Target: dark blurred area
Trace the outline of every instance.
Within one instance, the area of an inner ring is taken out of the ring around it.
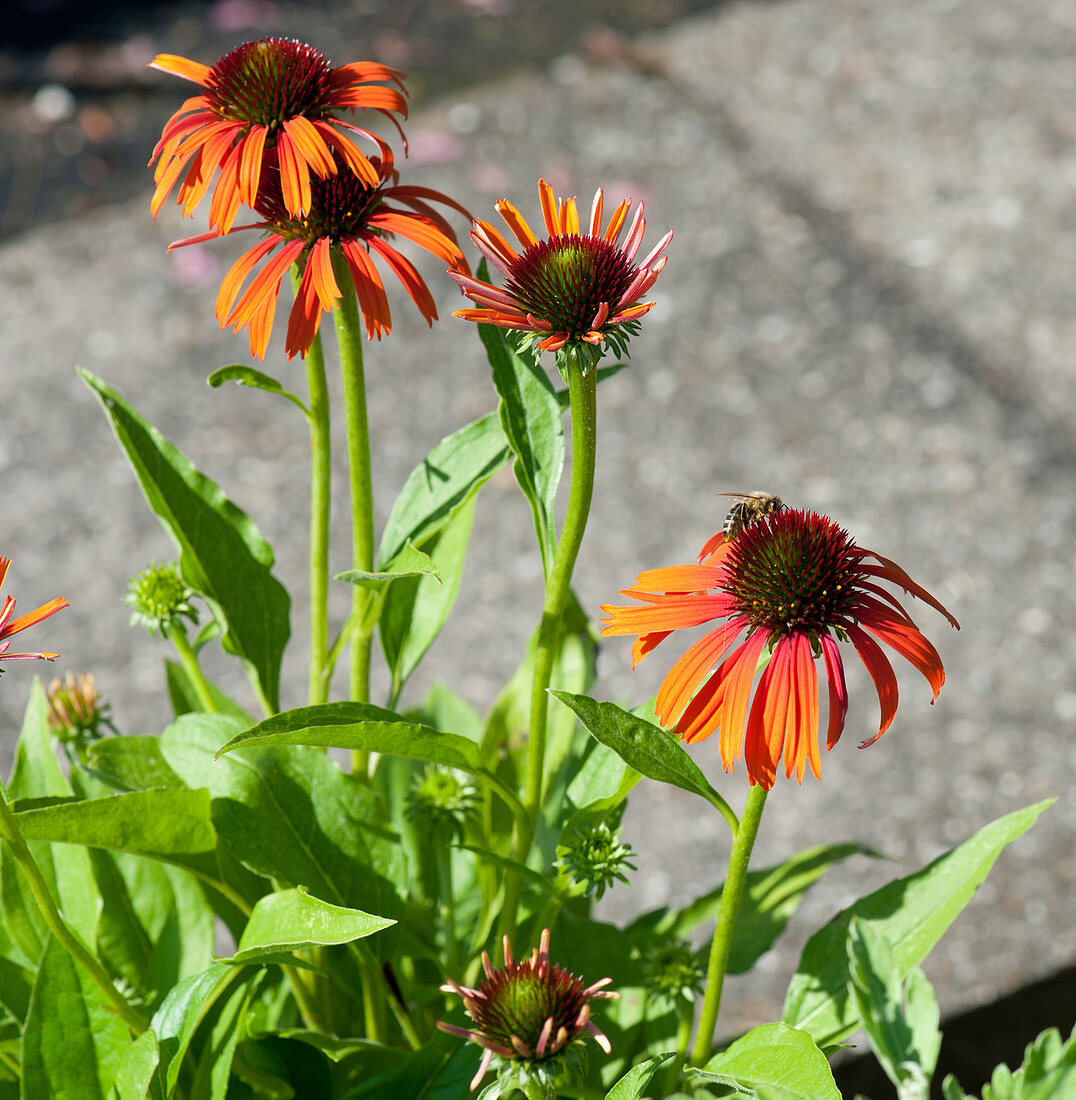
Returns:
[[[103,203],[126,199],[149,188],[146,163],[164,122],[190,92],[180,81],[145,67],[158,52],[178,53],[208,64],[244,40],[276,34],[304,38],[339,63],[367,58],[395,65],[408,73],[412,104],[523,66],[541,66],[564,53],[582,53],[596,60],[613,60],[629,50],[634,35],[667,25],[696,11],[717,6],[714,0],[264,0],[185,0],[181,3],[155,3],[150,0],[5,0],[0,9],[0,238],[43,221],[77,215]]]

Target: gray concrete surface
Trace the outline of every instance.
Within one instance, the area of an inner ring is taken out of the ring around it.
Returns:
[[[487,218],[500,194],[535,214],[538,175],[587,200],[596,186],[645,199],[652,240],[671,227],[677,234],[629,370],[602,387],[596,504],[576,575],[579,595],[593,611],[644,568],[690,559],[723,516],[717,491],[762,486],[840,519],[863,543],[899,561],[962,620],[958,635],[927,608],[915,616],[943,654],[949,679],[935,708],[916,672],[899,668],[903,702],[893,727],[872,749],[855,751],[877,714],[869,680],[850,672],[853,706],[843,742],[823,760],[823,781],[777,784],[758,843],[760,865],[811,844],[855,838],[889,853],[896,864],[854,862],[814,889],[781,945],[751,976],[731,980],[721,1027],[728,1033],[775,1015],[805,936],[855,895],[922,864],[1001,813],[1051,795],[1060,800],[1000,864],[925,966],[946,1011],[981,1002],[1076,960],[1073,914],[1076,744],[1073,345],[1076,262],[1076,121],[1070,98],[1076,3],[1062,2],[791,0],[726,6],[635,42],[600,65],[567,55],[543,71],[473,88],[416,114],[409,127],[416,154],[407,179],[444,189]],[[168,715],[158,688],[164,647],[126,629],[125,579],[151,558],[171,554],[73,365],[100,372],[253,516],[277,550],[279,574],[296,590],[295,633],[303,627],[306,438],[294,408],[247,390],[208,391],[203,378],[218,365],[246,360],[245,339],[218,332],[211,314],[217,281],[238,247],[228,242],[165,258],[166,242],[192,230],[170,214],[151,222],[146,199],[26,234],[0,247],[2,551],[16,558],[9,585],[27,607],[62,592],[73,606],[36,635],[64,653],[57,667],[93,670],[127,732],[158,731]],[[494,404],[472,326],[444,319],[431,335],[397,294],[395,332],[367,355],[381,515],[413,464],[442,436]],[[506,472],[484,489],[460,604],[413,686],[447,678],[482,706],[510,673],[541,604],[528,516]],[[629,812],[625,834],[641,855],[632,893],[613,891],[605,907],[614,916],[700,893],[718,880],[727,846],[722,823],[678,791],[644,785]],[[598,696],[643,700],[669,665],[661,650],[631,674],[627,642],[613,639],[602,650]],[[13,666],[2,680],[0,718],[11,738],[28,675]],[[707,742],[694,755],[736,803],[743,793],[743,773],[723,778]],[[287,705],[301,703],[305,657],[298,643],[289,654]],[[302,373],[273,341],[267,369],[299,387]],[[425,265],[445,317],[458,302],[452,284]],[[341,509],[335,529],[340,563],[348,542]]]

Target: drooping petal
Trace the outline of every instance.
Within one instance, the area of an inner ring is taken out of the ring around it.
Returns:
[[[848,695],[841,655],[836,642],[828,633],[820,639],[827,677],[829,693],[829,714],[827,736],[827,751],[833,748],[841,736],[848,708]]]
[[[872,737],[862,742],[859,747],[864,748],[878,740],[891,724],[896,712],[898,701],[898,686],[891,664],[879,646],[859,627],[849,624],[845,628],[868,672],[875,683],[880,705],[880,724],[878,732]]]
[[[910,577],[898,564],[872,551],[867,551],[867,553],[880,563],[880,567],[872,566],[865,563],[860,566],[862,572],[883,578],[897,584],[912,595],[927,603],[945,617],[954,628],[959,629],[959,624],[946,608],[929,593],[914,581]]]
[[[914,626],[884,610],[862,610],[859,616],[859,623],[879,639],[892,647],[918,669],[928,682],[933,693],[932,704],[936,701],[939,692],[945,681],[944,669],[938,652],[925,636]]]

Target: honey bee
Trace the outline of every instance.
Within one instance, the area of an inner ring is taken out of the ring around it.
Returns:
[[[732,541],[743,531],[764,517],[782,511],[785,506],[780,497],[758,490],[747,493],[732,492],[720,494],[737,500],[726,516],[723,525],[723,535],[726,542]]]

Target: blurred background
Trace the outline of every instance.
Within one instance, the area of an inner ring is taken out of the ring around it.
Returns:
[[[925,965],[946,1013],[981,1012],[950,1028],[949,1059],[1014,1059],[1042,1026],[1072,1027],[1075,1005],[1076,769],[1076,370],[1076,98],[1076,0],[746,0],[726,4],[684,0],[506,0],[124,3],[6,0],[0,19],[0,550],[15,558],[7,586],[25,611],[59,593],[73,606],[29,638],[63,652],[55,670],[93,671],[124,732],[158,732],[169,718],[160,678],[165,646],[126,629],[125,580],[151,560],[173,557],[93,401],[72,371],[76,363],[103,376],[255,519],[277,552],[277,572],[294,593],[293,633],[305,624],[306,433],[292,406],[235,386],[210,392],[203,379],[219,365],[249,361],[245,337],[218,332],[212,310],[218,282],[242,244],[224,240],[164,256],[168,242],[201,230],[168,206],[151,221],[147,161],[164,121],[190,92],[185,83],[145,67],[161,51],[209,63],[239,43],[274,33],[303,38],[337,62],[376,59],[406,70],[412,107],[403,180],[443,189],[482,218],[504,194],[535,217],[539,176],[564,194],[645,200],[652,244],[670,227],[677,233],[629,368],[601,387],[597,494],[575,588],[592,615],[645,568],[691,560],[727,510],[717,492],[761,488],[832,515],[862,543],[899,562],[962,620],[959,635],[926,607],[912,613],[944,657],[949,679],[935,707],[916,672],[898,667],[903,702],[892,729],[869,751],[855,751],[878,712],[868,678],[851,671],[852,710],[843,743],[823,761],[823,780],[777,784],[759,840],[759,867],[810,845],[852,838],[884,852],[892,861],[852,861],[815,887],[782,941],[752,975],[730,981],[721,1028],[728,1034],[776,1015],[805,937],[855,896],[922,865],[1000,814],[1051,795],[1060,801],[1011,849]],[[473,327],[448,318],[460,298],[434,264],[421,263],[444,318],[431,335],[402,294],[393,294],[394,332],[367,356],[380,519],[409,471],[437,440],[495,405]],[[540,579],[527,510],[506,471],[484,489],[457,611],[408,690],[413,701],[442,678],[483,709],[510,675],[541,607]],[[624,825],[640,863],[631,892],[614,890],[604,904],[612,920],[706,891],[721,874],[727,838],[685,794],[641,786]],[[595,695],[635,703],[654,692],[671,659],[659,651],[632,674],[627,641],[603,645]],[[0,691],[3,754],[9,760],[32,668],[10,668]],[[736,805],[744,775],[721,776],[713,744],[693,755]],[[299,388],[302,370],[275,339],[264,369]],[[306,680],[300,639],[286,661],[295,706]],[[346,561],[346,513],[336,514],[337,561]],[[222,665],[209,670],[245,699],[246,686]],[[853,1086],[882,1097],[878,1083],[856,1078]],[[950,1063],[970,1091],[975,1071]]]

